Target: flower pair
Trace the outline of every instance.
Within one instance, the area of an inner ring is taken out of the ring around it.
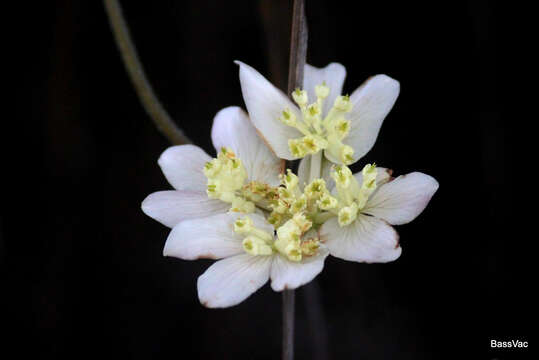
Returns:
[[[328,254],[348,260],[366,262],[385,262],[395,260],[401,253],[397,234],[391,226],[407,223],[421,213],[438,187],[436,180],[426,174],[414,173],[392,179],[390,170],[367,164],[359,174],[352,174],[347,165],[356,162],[373,146],[383,121],[395,102],[399,92],[398,82],[384,75],[372,77],[349,97],[340,95],[346,72],[342,65],[333,63],[320,70],[306,64],[304,90],[297,89],[292,95],[294,103],[249,65],[238,62],[243,95],[249,114],[237,107],[225,108],[216,115],[212,129],[212,140],[218,156],[213,159],[198,147],[190,145],[174,146],[164,151],[158,162],[174,190],[153,193],[144,200],[142,208],[147,215],[172,228],[165,245],[164,255],[189,260],[200,258],[219,259],[197,280],[199,300],[207,307],[227,307],[239,303],[270,280],[273,290],[293,289],[310,281],[320,273]],[[302,159],[297,174],[284,170],[284,159]]]

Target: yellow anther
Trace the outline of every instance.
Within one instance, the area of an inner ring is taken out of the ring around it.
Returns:
[[[302,259],[301,247],[299,246],[290,246],[286,249],[286,253],[289,260],[296,262],[300,262]]]
[[[327,98],[328,95],[330,90],[328,86],[326,86],[325,82],[323,83],[315,86],[315,93],[317,97],[323,99]]]
[[[304,233],[311,228],[312,224],[312,222],[306,218],[306,217],[303,213],[299,213],[294,215],[292,219],[297,225],[301,231],[301,233]]]
[[[247,234],[251,231],[253,227],[253,223],[251,219],[246,216],[242,218],[238,218],[234,223],[234,231],[239,234]]]
[[[270,215],[267,220],[270,224],[274,226],[274,228],[277,228],[282,224],[284,217],[282,214],[275,211],[273,211]]]
[[[357,203],[353,202],[348,206],[344,207],[339,211],[338,216],[338,220],[340,227],[345,226],[350,224],[357,218],[358,208]]]
[[[290,243],[300,242],[300,237],[302,233],[300,228],[296,222],[292,219],[290,219],[277,229],[277,235],[278,239],[275,241],[275,245],[278,250],[282,250]]]
[[[304,145],[301,138],[297,139],[289,139],[288,142],[289,148],[291,152],[292,155],[297,158],[302,158],[308,154],[308,150],[307,149]]]
[[[216,158],[205,164],[203,171],[208,180],[207,183],[207,193],[208,197],[230,203],[232,205],[231,210],[240,212],[249,213],[253,211],[255,207],[253,203],[238,195],[247,177],[246,171],[240,159],[236,158],[235,154],[231,149],[223,147],[219,152]]]
[[[351,111],[353,106],[348,95],[344,96],[337,96],[332,107],[324,118],[323,110],[324,101],[329,95],[331,89],[325,83],[315,86],[316,100],[309,105],[307,92],[298,88],[292,94],[294,101],[299,105],[301,112],[301,119],[296,118],[296,116],[290,109],[286,108],[283,112],[279,119],[286,125],[296,128],[299,132],[303,134],[303,138],[289,139],[288,141],[289,149],[294,158],[302,158],[306,156],[315,154],[319,151],[324,150],[327,158],[335,162],[345,164],[349,164],[354,161],[352,148],[341,141],[350,134],[350,121],[344,118],[344,114]]]
[[[307,219],[303,213],[299,213],[294,215],[292,219],[289,220],[277,229],[277,239],[274,244],[275,248],[282,254],[292,261],[301,261],[302,257],[301,240],[301,236],[312,226],[312,222]]]
[[[285,187],[278,187],[277,190],[277,198],[272,202],[270,206],[273,210],[275,212],[282,214],[286,213],[295,199],[294,193]]]
[[[293,91],[292,96],[294,100],[300,107],[300,108],[306,106],[308,101],[308,99],[307,92],[304,90],[299,89],[301,88],[295,88],[297,89]]]
[[[335,171],[332,172],[331,175],[335,182],[338,195],[339,207],[348,206],[354,201],[357,196],[359,192],[359,185],[357,181],[348,167],[344,165],[340,165],[335,167]]]
[[[339,165],[335,167],[335,171],[331,173],[332,178],[333,178],[337,185],[343,188],[345,188],[349,187],[351,180],[353,177],[352,173],[348,167]]]
[[[305,187],[304,192],[306,196],[310,199],[319,199],[323,194],[327,193],[326,182],[322,179],[314,179],[310,184]]]
[[[304,196],[306,195],[302,195],[293,202],[291,207],[290,210],[291,213],[294,214],[302,212],[306,209],[307,203],[307,198]]]
[[[234,230],[237,234],[246,235],[242,243],[245,251],[252,255],[270,255],[272,252],[273,234],[271,234],[266,231],[256,228],[253,224],[252,220],[248,217],[238,218],[234,223]]]
[[[251,255],[258,256],[267,256],[273,253],[272,247],[263,240],[255,236],[247,236],[242,242],[243,247],[244,251]]]
[[[323,133],[322,123],[321,116],[321,110],[322,104],[320,99],[316,103],[310,104],[306,109],[304,113],[303,113],[305,121],[308,125],[311,125],[315,133],[319,135]],[[312,130],[309,130],[310,133],[313,133]]]
[[[370,195],[376,190],[377,186],[376,181],[377,173],[376,164],[366,164],[362,171],[363,180],[358,196],[357,200],[359,209],[362,209],[366,204]]]
[[[319,116],[320,116],[321,112],[321,110],[317,103],[312,103],[314,104],[310,104],[307,108],[307,115],[312,118]]]
[[[352,110],[353,106],[348,95],[344,95],[346,96],[338,96],[335,100],[334,104],[334,108],[342,112],[348,112]]]
[[[213,161],[206,162],[203,171],[206,177],[213,177],[220,170],[221,166],[220,162],[216,159],[211,160]]]
[[[344,143],[341,148],[341,157],[340,155],[341,160],[344,164],[348,164],[352,163],[354,159],[353,158],[354,151],[352,147],[348,145],[344,145]]]
[[[232,201],[232,205],[230,209],[233,212],[250,213],[254,212],[255,208],[255,204],[252,202],[238,196],[236,196]]]
[[[320,209],[324,210],[328,210],[333,209],[337,207],[338,203],[337,199],[326,193],[317,201],[317,205]]]
[[[335,123],[334,127],[335,131],[338,136],[339,140],[341,140],[346,137],[349,133],[350,129],[350,121],[343,118],[339,118]]]
[[[289,169],[287,169],[287,171],[286,175],[282,174],[279,176],[282,184],[289,190],[292,190],[296,188],[298,184],[299,180],[297,176]]]
[[[319,150],[324,149],[327,147],[327,141],[324,139],[318,136],[308,135],[309,136],[305,136],[301,139],[303,147],[307,152],[309,154],[314,154],[318,152]]]
[[[287,109],[283,110],[280,120],[285,124],[289,126],[295,126],[296,124],[296,116],[290,109],[286,108]]]
[[[307,256],[311,256],[316,255],[318,251],[320,246],[320,242],[316,239],[312,238],[314,239],[309,239],[301,243],[301,250],[303,255]]]

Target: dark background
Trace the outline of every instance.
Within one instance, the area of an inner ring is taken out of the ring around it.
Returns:
[[[9,34],[14,45],[6,55],[17,63],[16,117],[3,120],[13,126],[2,134],[17,146],[4,146],[4,164],[0,250],[2,271],[1,324],[8,332],[0,337],[0,358],[81,359],[109,358],[130,359],[203,358],[275,359],[280,356],[281,297],[266,286],[237,307],[221,310],[204,309],[196,298],[196,280],[211,261],[190,262],[161,256],[168,230],[142,213],[140,203],[148,193],[169,188],[155,161],[168,144],[152,124],[138,100],[122,65],[101,2],[55,1],[20,5],[8,14],[18,22]],[[519,218],[528,194],[521,190],[529,177],[527,168],[513,162],[522,155],[513,149],[520,143],[510,136],[518,121],[506,97],[518,90],[507,85],[508,79],[523,69],[506,69],[505,60],[519,56],[508,49],[510,7],[486,0],[441,2],[364,2],[306,1],[309,30],[308,62],[319,67],[336,60],[348,68],[345,91],[350,93],[368,76],[383,72],[401,81],[401,95],[382,128],[378,142],[365,159],[394,169],[397,175],[420,170],[438,179],[441,187],[424,213],[410,224],[398,228],[404,253],[395,263],[367,265],[330,258],[315,284],[297,291],[296,359],[368,359],[515,358],[529,355],[530,351],[490,351],[490,339],[531,341],[532,290],[536,282],[525,259],[526,245],[538,238],[528,232],[533,223]],[[213,115],[224,106],[243,105],[235,58],[248,63],[282,86],[286,77],[290,9],[287,1],[189,1],[121,2],[147,74],[166,109],[191,138],[208,152],[212,151],[209,134]],[[322,303],[322,315],[307,304]]]

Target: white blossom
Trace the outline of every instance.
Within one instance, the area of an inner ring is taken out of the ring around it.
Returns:
[[[240,81],[243,95],[251,121],[274,151],[281,158],[291,160],[305,157],[323,151],[327,159],[338,164],[350,164],[356,162],[372,148],[384,119],[394,105],[400,90],[399,82],[385,75],[377,75],[370,78],[349,96],[342,96],[341,93],[346,73],[345,67],[337,63],[332,63],[321,69],[306,64],[304,76],[304,90],[298,89],[292,93],[294,103],[253,68],[241,62],[237,62],[240,67]]]

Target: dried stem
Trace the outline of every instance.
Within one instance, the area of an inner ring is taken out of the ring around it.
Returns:
[[[291,40],[289,64],[288,89],[289,96],[295,88],[303,86],[303,75],[306,57],[308,33],[304,5],[304,0],[294,0],[292,20]],[[295,294],[294,290],[283,290],[283,339],[282,360],[292,360],[294,356],[294,326],[295,304]]]
[[[291,40],[289,64],[288,89],[289,96],[295,88],[303,86],[303,79],[304,69],[306,61],[308,33],[307,24],[305,15],[304,0],[294,0],[292,24]]]
[[[117,0],[104,0],[104,3],[114,37],[122,57],[125,66],[138,96],[146,111],[157,127],[167,138],[172,144],[182,144],[191,143],[190,139],[186,137],[182,130],[176,125],[158,99],[145,73],[130,35],[123,13],[121,6]]]

